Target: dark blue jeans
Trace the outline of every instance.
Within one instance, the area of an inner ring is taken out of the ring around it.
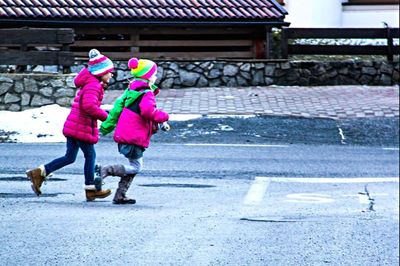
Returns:
[[[67,137],[66,148],[66,154],[62,157],[55,159],[49,163],[45,165],[45,169],[47,175],[63,167],[75,162],[79,149],[81,149],[84,155],[85,159],[84,167],[85,185],[94,185],[94,169],[95,165],[96,155],[94,147],[94,144],[92,144],[77,140],[71,137]]]

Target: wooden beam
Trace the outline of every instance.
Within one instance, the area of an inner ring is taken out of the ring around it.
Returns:
[[[55,65],[70,66],[74,64],[74,55],[72,52],[60,51],[9,51],[5,50],[5,51],[0,50],[0,64],[7,65]]]
[[[76,41],[70,46],[73,47],[126,47],[137,46],[138,44],[136,40],[78,40],[80,41]]]
[[[75,28],[75,33],[78,34],[103,35],[108,34],[122,34],[153,35],[185,35],[187,34],[194,35],[217,34],[215,35],[224,34],[230,35],[245,34],[252,34],[252,33],[261,31],[264,29],[261,27],[214,27],[210,26],[204,27],[161,27],[157,26],[157,27],[112,27],[103,28],[93,27],[79,27]]]
[[[386,38],[387,34],[386,29],[382,28],[285,28],[281,31],[286,35],[288,39],[315,38],[340,38],[344,39],[353,38]],[[399,36],[399,27],[390,29],[392,36]]]
[[[74,42],[74,29],[49,29],[33,28],[29,28],[23,29],[17,28],[15,29],[0,29],[0,45],[11,44],[69,44]]]
[[[227,58],[253,58],[252,51],[245,51],[241,52],[237,51],[232,51],[228,52],[140,52],[139,54],[140,58],[157,59],[203,59],[208,58],[206,59]],[[105,55],[115,60],[126,60],[132,58],[132,53],[126,52],[104,52]],[[74,52],[74,56],[82,58],[87,58],[87,52]]]
[[[343,3],[347,5],[356,4],[368,5],[369,4],[379,5],[386,4],[398,5],[400,2],[399,0],[349,0],[348,3]]]
[[[174,47],[191,46],[189,47],[202,46],[226,47],[229,46],[252,46],[252,40],[120,40],[122,41],[114,40],[82,40],[80,41],[74,41],[76,42],[70,46],[73,47],[126,47],[137,46],[160,47]]]
[[[185,46],[196,47],[202,47],[207,46],[216,47],[249,46],[253,45],[251,40],[140,40],[138,44],[139,46],[162,47],[181,47]]]
[[[289,45],[288,49],[290,54],[308,54],[315,55],[313,54],[324,55],[373,55],[373,54],[380,55],[387,55],[387,46],[381,46],[367,45],[363,46],[341,45]],[[399,46],[393,46],[394,53],[399,53]]]

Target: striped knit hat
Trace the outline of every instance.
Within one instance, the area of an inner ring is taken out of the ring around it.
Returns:
[[[134,77],[143,79],[148,80],[155,74],[157,70],[157,66],[156,63],[150,60],[144,59],[131,58],[128,62],[128,66],[131,70],[131,73]]]
[[[91,49],[89,52],[89,63],[88,61],[89,66],[88,69],[91,74],[95,76],[100,77],[104,75],[113,71],[114,70],[114,66],[112,61],[108,58],[100,53],[97,49]]]

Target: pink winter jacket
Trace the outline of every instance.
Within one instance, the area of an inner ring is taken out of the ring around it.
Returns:
[[[71,137],[76,139],[82,141],[94,144],[98,142],[99,136],[97,124],[97,120],[104,121],[107,117],[107,112],[106,112],[100,108],[101,103],[104,94],[104,90],[99,80],[89,72],[87,68],[83,68],[79,73],[74,80],[76,87],[80,88],[72,103],[71,110],[64,124],[63,133],[66,137]]]
[[[140,114],[137,113],[125,107],[120,115],[114,134],[114,140],[118,143],[135,145],[147,148],[150,143],[150,139],[153,133],[153,129],[158,123],[162,123],[168,121],[169,117],[168,113],[156,108],[155,94],[150,90],[144,94],[139,104]],[[137,89],[148,85],[141,81],[136,81],[130,84],[130,89]]]

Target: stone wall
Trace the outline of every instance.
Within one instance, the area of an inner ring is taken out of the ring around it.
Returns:
[[[50,104],[58,104],[62,106],[70,106],[72,100],[76,91],[73,81],[75,74],[61,75],[63,74],[0,74],[0,110],[18,111]]]
[[[167,61],[157,62],[159,67],[157,84],[163,89],[193,87],[222,87],[226,86],[233,87],[281,85],[315,86],[330,85],[391,85],[399,83],[399,62],[395,63],[347,60],[340,62],[316,62],[304,61],[284,62],[252,61],[248,62],[232,61],[204,61],[200,62],[188,61],[171,62]],[[33,74],[0,74],[0,110],[8,110],[17,111],[49,104],[57,103],[62,106],[69,106],[75,93],[73,82],[74,74],[63,75],[54,73],[53,74],[35,73]],[[109,88],[122,90],[126,88],[131,76],[126,64],[117,62],[114,80]],[[77,65],[71,69],[75,73],[79,71],[84,65]]]
[[[313,86],[330,85],[391,85],[399,83],[399,63],[392,64],[384,62],[358,61],[349,60],[341,62],[311,62],[307,61],[283,62],[243,62],[221,61],[191,62],[170,62],[162,61],[158,62],[159,69],[158,74],[158,83],[161,88],[208,87],[230,86],[228,87],[283,85]],[[124,89],[126,86],[125,80],[131,77],[125,64],[117,64],[117,69],[115,78],[116,82],[111,89]]]

